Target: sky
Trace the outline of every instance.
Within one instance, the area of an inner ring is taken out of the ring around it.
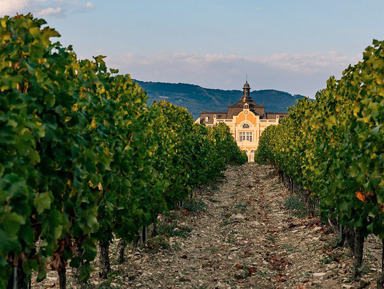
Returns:
[[[247,78],[252,90],[273,89],[314,98],[316,92],[326,87],[326,80],[333,75],[339,79],[343,70],[361,60],[364,49],[371,44],[373,39],[384,40],[384,0],[107,0],[0,0],[0,16],[31,13],[38,18],[44,18],[50,27],[55,28],[61,35],[60,42],[65,46],[71,45],[80,59],[105,54],[108,67],[119,69],[120,73],[128,73],[136,80],[195,84],[207,88],[230,90],[240,90]]]

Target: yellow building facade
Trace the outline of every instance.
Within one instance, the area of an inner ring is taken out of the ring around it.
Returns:
[[[196,121],[196,123],[204,124],[208,126],[213,126],[219,123],[225,123],[229,128],[240,149],[245,150],[247,154],[249,162],[254,162],[254,155],[258,145],[260,136],[267,127],[271,125],[277,125],[280,119],[286,115],[286,112],[266,112],[264,106],[261,106],[254,102],[250,96],[250,87],[247,80],[243,87],[243,95],[239,101],[233,105],[228,107],[227,112],[201,112],[200,116]]]

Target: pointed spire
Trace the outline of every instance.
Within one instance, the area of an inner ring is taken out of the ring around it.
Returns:
[[[246,81],[243,87],[243,95],[242,99],[244,103],[245,102],[251,100],[250,95],[250,87],[247,81],[247,78]]]

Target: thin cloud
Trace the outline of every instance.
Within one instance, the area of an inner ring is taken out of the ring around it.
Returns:
[[[23,10],[24,8],[28,6],[30,1],[28,0],[15,0],[11,1],[4,0],[0,1],[0,15],[12,15],[19,11]]]
[[[90,1],[70,0],[18,0],[8,1],[0,0],[0,15],[13,15],[17,13],[28,13],[30,12],[40,17],[46,16],[65,17],[71,13],[84,13],[94,8],[94,4]]]
[[[268,63],[271,65],[285,69],[295,72],[301,72],[313,74],[317,73],[325,68],[345,67],[352,62],[351,61],[355,62],[357,59],[351,59],[337,52],[332,51],[327,54],[325,54],[318,52],[303,54],[290,55],[286,54],[273,55],[273,56],[262,59],[263,63]]]
[[[108,66],[119,69],[121,73],[131,73],[133,78],[141,80],[179,83],[180,82],[196,84],[209,88],[232,89],[240,89],[247,73],[249,82],[253,79],[252,88],[257,90],[264,89],[276,89],[295,94],[301,94],[313,97],[317,91],[325,87],[326,80],[333,74],[339,77],[344,69],[349,65],[357,62],[358,58],[349,58],[339,53],[332,51],[325,54],[319,52],[293,55],[281,54],[263,57],[248,57],[235,55],[213,54],[204,55],[185,53],[159,53],[154,56],[127,54],[115,59],[107,58]]]
[[[62,9],[63,8],[59,7],[54,8],[50,7],[45,9],[44,9],[39,12],[38,15],[39,16],[41,17],[53,14],[60,14],[62,10]]]
[[[190,65],[200,68],[214,63],[231,64],[239,63],[262,64],[294,72],[309,73],[316,73],[325,68],[340,67],[345,67],[352,62],[355,62],[359,59],[351,59],[335,51],[332,51],[327,54],[316,52],[312,53],[291,55],[287,54],[279,54],[270,56],[256,57],[250,57],[240,56],[233,54],[229,55],[219,54],[208,54],[204,55],[185,53],[180,53],[168,54],[164,53],[154,56],[146,56],[130,54],[125,54],[122,61],[126,64],[149,65],[164,63],[183,65],[181,64]]]

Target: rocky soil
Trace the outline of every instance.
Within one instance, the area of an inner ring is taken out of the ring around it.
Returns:
[[[364,261],[361,272],[358,277],[353,273],[352,266],[353,261],[348,249],[334,247],[337,241],[337,235],[332,232],[330,228],[320,222],[318,217],[309,217],[298,196],[291,196],[275,175],[271,167],[254,164],[248,164],[241,166],[228,168],[224,173],[225,177],[219,182],[196,194],[193,201],[186,202],[181,210],[175,211],[161,221],[158,227],[159,235],[148,240],[146,245],[126,248],[126,263],[117,265],[117,241],[113,244],[111,253],[113,269],[108,280],[103,280],[98,277],[98,266],[95,262],[95,271],[89,283],[81,287],[91,288],[240,288],[375,288],[381,254],[381,242],[370,236],[366,242]],[[46,280],[41,283],[33,283],[31,288],[58,288],[58,280],[55,272],[49,272]],[[81,288],[69,272],[68,281],[68,288]]]

